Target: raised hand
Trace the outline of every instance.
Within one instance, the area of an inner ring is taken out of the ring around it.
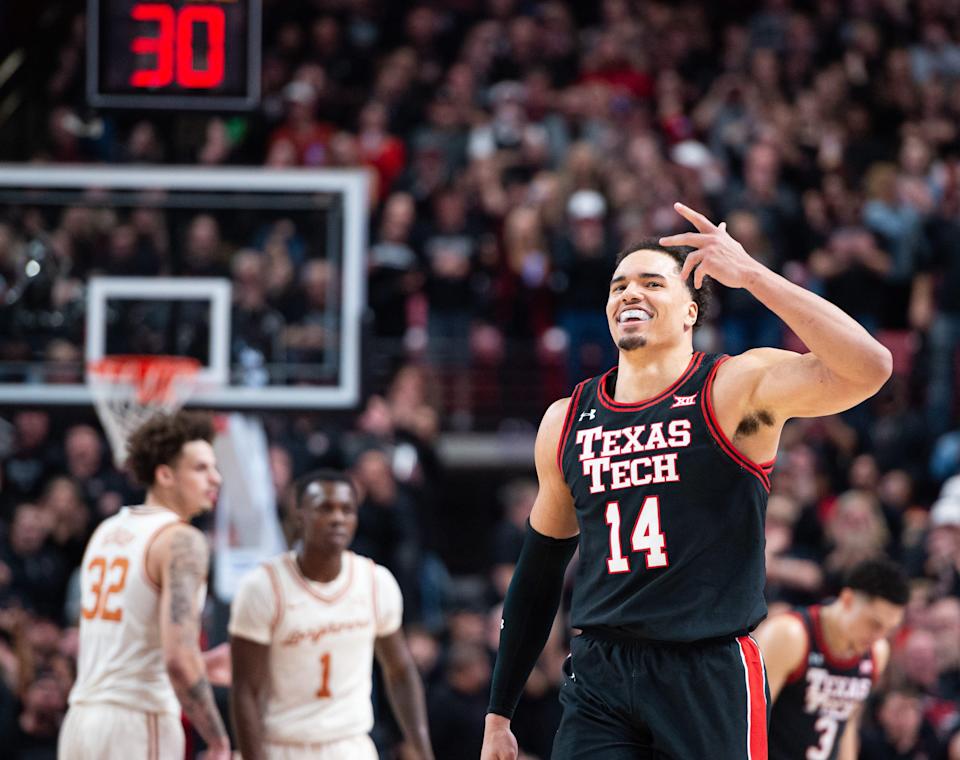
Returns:
[[[727,287],[736,288],[748,287],[754,278],[766,268],[750,256],[739,242],[727,233],[725,221],[716,226],[704,215],[680,203],[674,203],[675,210],[695,227],[698,231],[677,234],[661,238],[660,245],[675,246],[688,246],[698,249],[687,255],[681,275],[684,281],[694,271],[694,286],[699,289],[705,276],[709,276]]]

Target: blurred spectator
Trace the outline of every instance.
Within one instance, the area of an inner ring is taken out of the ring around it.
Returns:
[[[491,572],[494,589],[501,600],[505,596],[526,532],[526,526],[538,490],[535,482],[528,480],[516,480],[508,483],[502,490],[502,500],[504,508],[504,515],[494,528],[491,557],[493,566]]]
[[[422,290],[423,280],[418,256],[413,247],[412,239],[415,217],[415,206],[413,198],[408,193],[392,193],[385,202],[379,227],[379,234],[375,238],[369,254],[368,273],[369,302],[374,313],[375,331],[378,336],[399,338],[403,336],[411,325],[411,308],[413,296]]]
[[[31,683],[25,692],[23,699],[23,708],[18,721],[18,732],[12,748],[12,756],[20,760],[54,760],[57,756],[57,741],[60,725],[66,710],[66,697],[55,677],[44,676]]]
[[[613,365],[614,352],[603,307],[606,301],[615,253],[607,234],[605,219],[607,205],[603,196],[595,189],[579,189],[570,196],[567,207],[568,226],[559,243],[556,252],[558,269],[563,273],[563,282],[558,307],[558,323],[567,333],[569,349],[568,380],[570,387],[588,375],[588,371],[601,372]],[[576,184],[590,182],[585,176],[577,180],[578,169],[574,165],[570,176]],[[584,163],[582,171],[589,171]]]
[[[876,716],[877,728],[862,731],[859,757],[863,760],[920,760],[938,757],[941,748],[932,728],[923,718],[920,697],[916,692],[908,688],[893,688],[882,694]]]
[[[958,188],[952,187],[948,203],[942,212],[931,216],[928,229],[930,241],[926,256],[921,259],[914,277],[910,313],[911,324],[917,329],[927,333],[930,383],[927,392],[927,425],[933,434],[945,432],[955,419],[956,385],[955,359],[960,339],[960,300],[955,295],[960,292],[960,258],[955,253],[955,242],[960,231],[960,221],[957,217],[957,210],[960,203]]]
[[[69,569],[63,557],[47,541],[50,531],[50,516],[39,506],[23,502],[14,511],[7,538],[0,546],[0,590],[5,605],[14,603],[53,619],[60,619]]]
[[[428,713],[430,717],[431,739],[435,756],[451,760],[473,760],[479,756],[482,742],[491,668],[488,654],[479,645],[467,643],[456,643],[450,647],[446,659],[444,682],[436,686],[428,695]]]
[[[90,511],[83,501],[81,489],[75,480],[68,477],[61,476],[52,479],[47,484],[41,497],[40,504],[50,522],[50,539],[70,568],[80,565],[87,540],[91,534],[90,523]]]
[[[926,626],[934,634],[939,674],[938,692],[942,698],[956,702],[960,711],[960,599],[951,596],[942,598],[931,605],[926,614]]]
[[[852,490],[846,492],[839,497],[826,524],[825,532],[830,548],[824,560],[826,590],[835,593],[841,588],[843,576],[855,565],[862,561],[882,555],[889,541],[889,532],[877,500],[869,492]]]
[[[319,102],[319,94],[313,82],[303,79],[294,79],[284,89],[286,105],[286,117],[284,123],[275,130],[270,137],[268,150],[271,157],[282,146],[290,151],[295,165],[306,166],[323,166],[329,162],[329,143],[335,131],[331,125],[318,119],[316,114]]]
[[[53,466],[50,435],[50,416],[48,411],[24,409],[13,414],[13,449],[3,457],[2,470],[2,479],[3,487],[0,493],[4,505],[3,516],[7,521],[12,515],[9,511],[18,500],[37,498]]]
[[[96,523],[113,514],[123,505],[124,497],[129,491],[124,478],[113,468],[102,439],[94,428],[88,425],[77,425],[69,428],[64,437],[65,471],[75,482],[80,484],[85,502],[94,509],[94,519]]]
[[[388,458],[380,449],[370,449],[359,455],[354,465],[352,471],[361,494],[361,502],[358,515],[358,528],[354,543],[355,550],[390,569],[403,591],[405,600],[405,614],[415,617],[419,598],[417,584],[418,576],[419,534],[415,506],[406,491],[398,486],[391,470]]]
[[[242,384],[250,386],[263,386],[269,382],[270,365],[282,359],[282,333],[284,325],[282,316],[269,305],[267,295],[268,283],[264,256],[256,251],[246,250],[237,253],[231,260],[234,307],[231,313],[231,330],[233,337],[231,345],[231,357],[233,364],[242,367],[243,375]]]

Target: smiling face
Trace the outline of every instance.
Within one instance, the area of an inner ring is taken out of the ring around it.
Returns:
[[[606,309],[609,328],[614,341],[621,351],[632,351],[648,345],[670,345],[685,341],[692,342],[692,329],[697,319],[698,309],[687,286],[680,278],[681,268],[673,257],[661,251],[641,249],[626,256],[617,267],[611,280]]]
[[[316,480],[308,485],[304,491],[299,506],[299,512],[303,530],[304,547],[308,551],[317,551],[325,554],[341,552],[347,549],[352,542],[357,528],[358,516],[358,508],[356,496],[350,484],[344,481]]]

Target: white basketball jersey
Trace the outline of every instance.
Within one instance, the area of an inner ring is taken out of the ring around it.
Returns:
[[[162,506],[123,507],[117,515],[107,519],[96,529],[85,551],[80,575],[82,606],[79,630],[79,653],[77,678],[70,695],[70,704],[114,703],[149,712],[180,714],[180,707],[166,671],[161,645],[158,613],[160,590],[146,575],[146,552],[155,537],[163,530],[181,520],[175,513]]]
[[[269,646],[270,681],[264,716],[265,738],[269,743],[323,743],[369,732],[374,725],[371,698],[375,638],[396,632],[402,619],[402,595],[391,573],[368,558],[344,551],[342,573],[328,584],[309,580],[301,574],[293,551],[266,562],[245,577],[231,606],[230,634]]]

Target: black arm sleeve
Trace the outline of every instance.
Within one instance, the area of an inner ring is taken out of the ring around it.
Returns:
[[[579,543],[579,536],[566,539],[555,539],[539,533],[528,523],[522,549],[504,603],[499,648],[491,685],[491,695],[488,711],[511,719],[528,678],[547,640],[560,602],[565,570]]]

